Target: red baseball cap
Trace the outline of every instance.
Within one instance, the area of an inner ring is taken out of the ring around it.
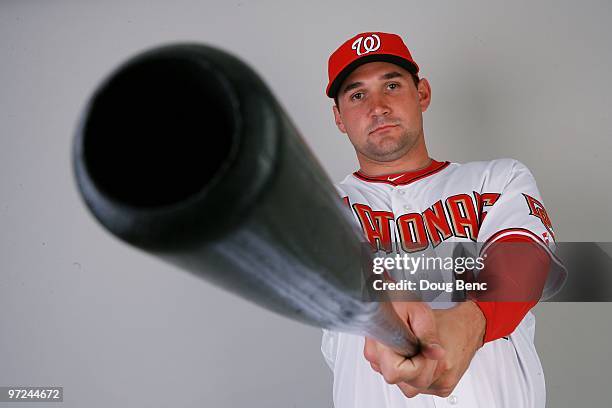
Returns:
[[[327,86],[326,93],[328,97],[334,98],[341,84],[350,74],[355,69],[359,66],[368,62],[381,61],[393,63],[405,69],[414,74],[418,74],[419,68],[414,61],[409,51],[400,36],[395,34],[379,32],[364,32],[356,35],[344,43],[330,55],[328,62],[328,70],[329,82]]]

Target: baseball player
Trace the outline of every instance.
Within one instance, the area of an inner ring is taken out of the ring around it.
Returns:
[[[337,187],[375,252],[390,254],[434,250],[444,243],[473,243],[479,256],[488,256],[482,277],[498,283],[500,287],[529,293],[531,301],[491,302],[473,298],[460,302],[394,302],[394,309],[420,339],[422,346],[418,355],[408,359],[370,338],[324,330],[321,350],[334,375],[333,398],[336,408],[411,407],[545,407],[545,389],[543,371],[534,346],[534,317],[530,310],[541,296],[548,297],[557,291],[565,279],[566,271],[556,256],[553,229],[534,179],[528,168],[518,160],[504,159],[461,164],[435,160],[429,156],[424,137],[422,114],[430,105],[431,89],[427,79],[418,77],[419,69],[402,39],[393,33],[367,32],[354,36],[341,45],[329,58],[327,96],[334,99],[333,113],[338,130],[347,135],[355,149],[360,169],[343,180]],[[500,243],[519,242],[529,244],[520,254],[512,253]]]

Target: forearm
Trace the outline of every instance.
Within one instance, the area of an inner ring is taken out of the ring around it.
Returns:
[[[486,326],[484,342],[492,341],[508,335],[513,332],[529,310],[536,305],[543,291],[550,265],[550,258],[538,244],[532,241],[517,241],[514,237],[505,241],[497,243],[487,252],[485,267],[478,276],[477,282],[487,282],[488,290],[484,293],[470,293],[469,298],[474,301],[486,318]]]

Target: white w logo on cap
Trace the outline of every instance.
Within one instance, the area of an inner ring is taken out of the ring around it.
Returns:
[[[375,34],[365,37],[360,37],[355,40],[352,45],[352,49],[355,50],[358,56],[371,52],[379,50],[381,44],[379,36]]]

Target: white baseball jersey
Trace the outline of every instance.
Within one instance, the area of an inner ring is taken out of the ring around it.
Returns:
[[[472,242],[478,253],[491,243],[510,234],[530,237],[544,247],[551,257],[550,268],[543,296],[548,298],[560,288],[567,272],[555,255],[554,233],[533,176],[524,164],[512,159],[500,159],[462,164],[432,161],[426,168],[385,179],[368,177],[358,172],[349,175],[338,186],[339,192],[352,210],[367,238],[376,250],[385,253],[404,253],[404,248],[417,246],[425,252],[432,251],[442,242]],[[468,369],[449,398],[424,395],[409,399],[404,396],[397,386],[387,384],[381,375],[373,370],[363,355],[364,337],[324,330],[321,350],[334,375],[333,398],[336,408],[388,408],[410,407],[414,408],[467,407],[545,407],[545,388],[543,372],[534,344],[535,317],[529,312],[510,336],[487,343],[477,351]],[[437,302],[429,304],[434,308],[451,307],[453,302]]]

